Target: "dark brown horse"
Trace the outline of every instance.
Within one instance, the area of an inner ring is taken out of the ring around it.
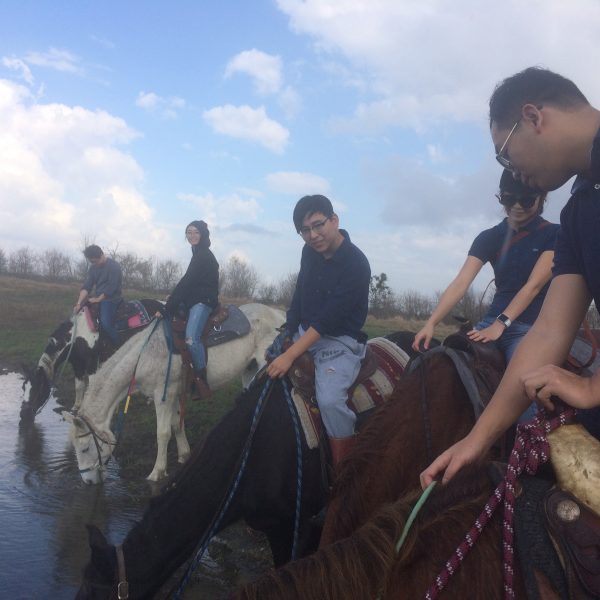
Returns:
[[[424,354],[423,366],[406,375],[401,379],[392,400],[381,407],[361,432],[351,453],[341,467],[330,499],[343,503],[343,510],[336,510],[328,520],[321,545],[350,535],[384,504],[394,501],[408,491],[419,486],[419,474],[444,450],[467,434],[474,423],[474,413],[465,389],[450,358],[441,354]]]
[[[312,555],[266,575],[245,587],[235,595],[235,600],[393,600],[422,598],[477,518],[493,489],[485,471],[467,472],[463,472],[447,485],[435,490],[419,513],[398,554],[395,548],[409,515],[421,491],[409,493],[396,502],[385,506],[351,536],[321,549]],[[450,580],[441,598],[480,600],[499,600],[504,597],[502,567],[502,549],[500,537],[502,513],[498,510],[472,550]],[[516,577],[516,598],[524,598],[523,581]]]
[[[160,586],[189,556],[209,525],[236,470],[235,466],[245,442],[259,391],[255,386],[240,397],[235,408],[214,428],[201,448],[197,447],[188,461],[162,494],[151,502],[140,523],[133,528],[123,543],[131,599],[151,597]],[[359,462],[363,460],[362,449],[374,445],[376,455],[366,461],[376,460],[373,474],[373,490],[378,499],[390,495],[397,499],[405,490],[415,487],[420,470],[427,465],[431,454],[439,452],[468,431],[473,419],[469,401],[449,359],[439,354],[428,361],[425,404],[423,403],[422,372],[418,370],[402,379],[390,402],[372,418],[377,421],[395,419],[404,444],[398,441],[387,457],[381,449],[385,442],[376,441],[369,432],[353,454]],[[279,383],[274,389],[262,416],[250,453],[246,470],[238,491],[222,523],[221,529],[242,518],[252,527],[267,533],[276,566],[290,560],[292,542],[296,483],[296,450],[293,425]],[[314,550],[321,533],[311,518],[324,506],[326,495],[321,478],[319,449],[309,450],[303,441],[303,489],[298,554],[302,556]],[[106,598],[116,576],[116,556],[114,547],[109,545],[97,530],[91,530],[92,559],[86,570],[79,598]],[[432,444],[428,451],[424,429],[425,422],[429,422]],[[379,476],[388,470],[393,476],[388,480]],[[390,403],[399,407],[390,412]]]

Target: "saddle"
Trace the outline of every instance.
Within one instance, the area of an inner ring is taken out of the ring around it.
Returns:
[[[126,332],[130,330],[144,327],[150,323],[152,319],[144,305],[140,300],[132,300],[126,301],[122,300],[118,305],[115,318],[115,328],[120,332]],[[88,308],[87,316],[90,329],[95,332],[99,331],[99,304],[92,304],[88,303],[84,308]]]
[[[294,388],[306,402],[310,403],[315,401],[315,370],[314,361],[312,355],[307,351],[294,361],[288,375]],[[348,391],[348,397],[351,398],[354,390],[357,386],[365,381],[374,374],[377,368],[377,361],[375,356],[367,345],[365,357],[362,359],[360,369],[358,374]]]

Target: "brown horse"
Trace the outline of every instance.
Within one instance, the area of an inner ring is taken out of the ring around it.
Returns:
[[[315,554],[266,575],[245,587],[233,597],[237,600],[357,600],[393,600],[422,598],[479,515],[493,488],[485,471],[465,471],[460,474],[447,485],[436,489],[422,508],[398,553],[395,548],[410,513],[421,492],[409,493],[397,502],[385,506],[351,536],[321,549]],[[502,513],[498,509],[473,549],[452,577],[441,597],[474,600],[499,600],[504,597],[502,566],[502,548],[500,540]],[[523,579],[516,577],[515,586],[516,598],[524,598]]]
[[[384,504],[394,501],[408,491],[419,486],[419,474],[440,453],[469,432],[474,422],[474,413],[464,387],[450,358],[444,354],[425,354],[423,366],[405,375],[400,381],[392,400],[380,408],[361,432],[351,453],[341,467],[331,497],[332,501],[342,501],[344,509],[332,512],[322,536],[321,545],[350,535]]]

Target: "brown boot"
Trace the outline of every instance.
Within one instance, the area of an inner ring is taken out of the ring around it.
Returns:
[[[194,369],[194,373],[193,390],[191,400],[197,400],[207,399],[212,396],[212,392],[207,382],[206,368],[198,370]]]
[[[352,435],[344,438],[336,438],[330,437],[329,442],[334,476],[338,474],[339,465],[348,454],[355,444],[356,436]],[[332,530],[333,522],[335,521],[337,514],[341,507],[341,498],[335,497],[330,500],[326,508],[325,520],[320,540],[319,547],[322,547],[334,541],[334,533]]]

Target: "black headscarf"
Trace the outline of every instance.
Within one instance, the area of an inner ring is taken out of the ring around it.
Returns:
[[[210,237],[210,233],[207,224],[202,220],[194,220],[186,226],[186,229],[191,226],[195,227],[201,235],[201,239],[197,245],[192,245],[192,252],[194,253],[200,248],[209,248],[211,244]]]

